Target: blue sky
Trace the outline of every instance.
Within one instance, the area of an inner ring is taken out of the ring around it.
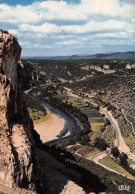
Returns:
[[[86,54],[104,53],[122,51],[120,52],[129,51],[135,51],[135,0],[62,0],[0,0],[0,28],[8,31],[17,37],[22,48],[22,56],[58,56],[63,55]]]

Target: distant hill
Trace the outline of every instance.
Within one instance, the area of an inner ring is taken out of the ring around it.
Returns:
[[[98,59],[115,59],[130,60],[135,60],[135,52],[119,52],[115,53],[103,54],[100,54],[92,55],[91,58]]]
[[[87,55],[78,55],[66,56],[62,56],[46,57],[41,57],[37,56],[33,57],[21,57],[24,59],[45,59],[60,60],[68,60],[66,59],[70,60],[83,59],[112,59],[121,60],[119,59],[124,60],[135,60],[135,52],[131,51],[132,52],[123,52],[109,53],[103,54]]]

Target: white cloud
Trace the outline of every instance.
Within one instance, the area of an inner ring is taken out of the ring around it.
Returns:
[[[112,31],[121,30],[126,28],[130,28],[131,27],[127,22],[123,21],[122,21],[109,20],[105,22],[101,22],[91,21],[89,22],[84,25],[72,25],[64,26],[63,28],[65,32],[72,33],[70,32],[75,33],[86,33],[93,32],[104,31],[104,30],[108,31]]]
[[[9,29],[8,32],[16,36],[21,37],[23,34],[19,32],[17,31],[19,30],[13,29]]]
[[[71,21],[76,20],[78,21],[87,19],[86,15],[81,12],[78,12],[78,10],[74,5],[70,5],[63,1],[58,2],[54,1],[46,1],[42,2],[37,2],[32,4],[28,6],[23,6],[19,5],[15,6],[10,6],[6,4],[1,4],[0,7],[0,14],[1,22],[18,23],[30,23],[28,24],[35,23],[51,20],[51,21],[56,20],[69,20]]]
[[[94,37],[105,38],[121,38],[119,39],[124,38],[128,38],[128,34],[125,32],[118,32],[116,33],[103,33],[95,34]]]
[[[120,7],[119,0],[101,0],[103,1],[95,0],[81,0],[81,4],[79,6],[80,11],[81,11],[88,15],[96,15],[113,16],[117,16],[120,14],[120,10],[121,8]]]
[[[43,49],[49,49],[53,47],[49,45],[34,44],[33,43],[32,48],[43,48],[41,49],[45,48]]]
[[[86,47],[99,47],[107,45],[109,46],[122,45],[132,45],[132,43],[130,39],[127,43],[127,40],[123,39],[110,39],[110,37],[107,38],[107,36],[105,39],[101,39],[97,36],[98,37],[94,36],[92,39],[89,35],[85,40],[82,40],[81,37],[77,38],[77,40],[73,40],[65,41],[57,42],[56,46],[57,45],[68,47],[66,46],[71,47],[69,46],[76,47],[81,47],[79,48]]]
[[[63,39],[76,38],[76,35],[71,34],[73,35],[69,34],[61,34],[57,35],[54,35],[50,36],[51,38],[58,39]]]
[[[0,4],[0,23],[4,26],[9,26],[9,32],[19,37],[22,47],[27,48],[38,48],[49,49],[57,47],[59,48],[70,47],[76,48],[99,47],[102,45],[133,45],[134,40],[135,26],[135,5],[134,0],[123,0],[121,4],[119,0],[81,0],[79,4],[75,4],[69,3],[63,0],[58,1],[52,0],[45,0],[41,2],[38,1],[30,5],[26,6],[19,5],[15,6],[10,6],[6,4]]]
[[[132,32],[132,25],[131,25],[124,21],[121,21],[109,20],[105,22],[99,22],[91,21],[83,25],[68,25],[62,26],[64,25],[59,26],[55,24],[45,23],[40,26],[36,26],[27,24],[22,24],[19,26],[21,31],[27,31],[39,33],[61,33],[62,35],[65,33],[79,34],[95,32],[104,31],[121,31],[124,30],[125,32],[127,28],[128,32],[130,29]]]
[[[42,45],[38,43],[33,43],[32,45],[30,41],[20,41],[20,45],[25,48],[43,48],[48,49],[53,47],[49,45]]]
[[[52,22],[58,20],[63,21],[86,21],[90,19],[90,17],[101,16],[114,17],[128,18],[132,19],[135,15],[134,11],[135,9],[135,5],[131,4],[129,4],[125,2],[121,8],[119,1],[120,0],[81,0],[81,4],[69,4],[64,1],[50,1],[36,2],[30,5],[26,6],[16,5],[18,6],[10,6],[6,4],[1,4],[0,7],[0,14],[1,22],[17,23],[21,23],[34,24],[41,22],[44,23],[51,20]]]
[[[57,20],[85,20],[87,19],[86,15],[79,11],[78,10],[78,6],[76,5],[67,4],[66,2],[62,1],[58,2],[54,1],[45,1],[41,3],[40,2],[40,6],[46,10],[46,13],[43,13],[43,17],[46,19]]]
[[[26,47],[30,48],[31,46],[31,42],[29,41],[21,41],[19,42],[22,47]]]
[[[29,23],[35,23],[39,21],[39,18],[37,13],[31,10],[32,6],[33,5],[29,6],[23,6],[19,5],[15,6],[10,6],[5,4],[1,4],[0,7],[0,14],[1,22],[12,23],[24,23],[22,22]]]
[[[122,12],[121,17],[126,18],[131,18],[131,21],[133,17],[134,19],[135,15],[135,3],[134,5],[132,4],[124,4],[122,7]]]
[[[80,41],[74,40],[70,39],[72,40],[63,41],[56,43],[59,45],[79,45],[80,43]]]
[[[27,31],[39,33],[50,33],[54,32],[55,33],[62,32],[63,29],[60,27],[54,24],[45,23],[40,26],[36,26],[28,24],[21,24],[20,26],[20,30],[25,31]]]

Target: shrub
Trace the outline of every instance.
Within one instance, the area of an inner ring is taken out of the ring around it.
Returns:
[[[117,158],[118,157],[120,153],[118,147],[113,147],[111,150],[111,154],[115,157]]]
[[[94,146],[102,150],[106,150],[107,146],[107,144],[104,139],[103,139],[99,137],[97,137],[94,141]]]
[[[127,154],[123,153],[121,153],[120,156],[120,161],[122,166],[126,168],[128,167],[128,160],[127,162],[128,157]]]

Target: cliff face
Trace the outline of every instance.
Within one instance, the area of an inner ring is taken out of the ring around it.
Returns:
[[[12,122],[20,116],[21,116],[22,110],[21,112],[23,105],[22,101],[20,101],[20,97],[21,81],[19,75],[20,74],[21,76],[21,70],[22,70],[21,66],[19,62],[20,52],[21,54],[21,48],[18,44],[14,37],[9,34],[2,32],[0,32],[0,95],[1,99],[0,104],[0,108],[4,111],[0,111],[2,114],[0,118],[0,125],[3,126],[8,127],[8,123]]]
[[[33,125],[30,119],[22,99],[22,84],[23,80],[22,76],[23,72],[23,66],[19,60],[21,51],[21,48],[18,43],[16,39],[11,35],[4,31],[0,31],[0,191],[7,193],[20,193],[20,190],[16,190],[16,192],[9,192],[14,189],[11,187],[20,187],[32,190],[41,193],[49,193],[53,194],[58,193],[77,193],[84,194],[85,192],[82,186],[81,182],[85,182],[84,178],[85,176],[85,171],[83,172],[79,166],[74,164],[74,157],[68,156],[70,154],[64,155],[63,151],[57,151],[57,149],[48,149],[48,147],[41,145],[40,142],[39,137],[33,128]],[[98,178],[95,182],[95,177],[90,172],[90,176],[97,186],[95,188],[98,188],[99,183],[101,187],[100,189],[104,191],[104,187],[100,182]],[[73,166],[71,162],[68,167],[68,161],[64,164],[61,162],[65,161],[61,158],[67,158],[65,157],[73,158]],[[90,186],[89,191],[95,191],[94,187],[91,183]],[[35,140],[37,144],[42,150],[36,148],[34,142]],[[21,189],[21,193],[33,193],[31,192],[26,192]],[[50,154],[53,152],[55,157],[57,154],[57,159]],[[48,155],[47,151],[51,152]]]
[[[5,185],[12,187],[22,187],[34,189],[35,176],[33,163],[36,157],[32,135],[33,126],[32,125],[28,114],[23,103],[22,96],[22,80],[23,66],[19,60],[21,52],[21,48],[18,43],[16,39],[11,35],[4,31],[0,31],[0,177],[5,183]]]

